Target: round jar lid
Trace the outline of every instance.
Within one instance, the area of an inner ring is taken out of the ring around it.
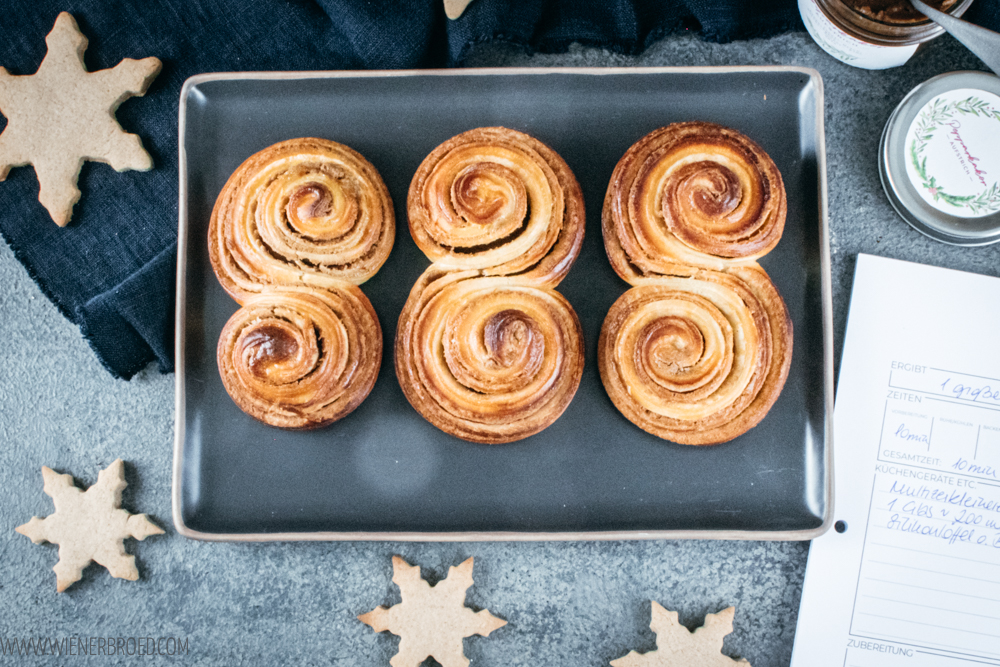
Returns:
[[[1000,241],[1000,78],[991,74],[968,71],[939,75],[917,86],[897,105],[884,130],[880,146],[880,175],[887,196],[900,216],[919,231],[941,242],[959,245],[983,245]]]

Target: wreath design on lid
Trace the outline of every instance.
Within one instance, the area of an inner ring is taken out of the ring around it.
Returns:
[[[935,201],[942,201],[954,207],[968,209],[973,215],[983,215],[1000,211],[1000,182],[995,182],[977,195],[958,195],[947,192],[937,181],[935,177],[927,174],[927,157],[924,152],[937,129],[956,116],[972,116],[996,120],[1000,123],[1000,110],[995,109],[991,104],[975,96],[970,96],[962,100],[947,102],[939,98],[921,111],[917,118],[917,124],[914,137],[909,150],[912,164],[921,181],[921,185]]]

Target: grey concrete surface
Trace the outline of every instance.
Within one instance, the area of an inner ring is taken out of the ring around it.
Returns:
[[[756,667],[789,665],[808,543],[680,541],[549,543],[324,543],[218,544],[187,541],[172,530],[170,499],[174,379],[149,368],[130,382],[115,381],[99,366],[78,331],[44,297],[4,244],[0,248],[0,641],[32,638],[171,637],[186,641],[187,651],[174,656],[2,656],[2,664],[129,664],[141,659],[155,664],[226,665],[387,665],[399,641],[387,633],[377,635],[354,618],[378,605],[398,602],[399,592],[391,582],[391,556],[398,553],[436,579],[445,576],[448,567],[474,555],[476,584],[467,597],[468,605],[489,610],[509,623],[489,637],[465,640],[466,654],[477,665],[599,666],[632,650],[652,651],[655,639],[648,627],[651,599],[680,612],[681,623],[697,627],[705,614],[736,605],[735,631],[725,641],[725,653],[746,658]],[[773,38],[717,46],[686,35],[665,39],[634,58],[576,45],[567,54],[530,56],[500,44],[481,46],[470,55],[469,66],[592,66],[793,64],[818,68],[825,82],[836,351],[841,348],[856,254],[864,252],[994,275],[1000,274],[1000,248],[952,248],[922,237],[894,214],[880,187],[875,159],[880,131],[893,108],[913,86],[940,72],[985,68],[947,35],[928,46],[903,68],[880,72],[858,71],[828,57],[802,32]],[[74,474],[82,485],[95,483],[98,471],[120,457],[128,463],[124,507],[149,514],[167,533],[127,544],[142,573],[139,582],[119,581],[95,564],[63,595],[55,592],[56,546],[36,546],[13,530],[34,515],[50,515],[53,504],[42,492],[41,465]]]

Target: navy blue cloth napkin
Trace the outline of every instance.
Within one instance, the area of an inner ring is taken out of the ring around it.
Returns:
[[[90,71],[112,67],[124,58],[159,57],[164,67],[143,98],[128,99],[119,109],[116,117],[126,131],[138,134],[155,162],[153,171],[117,173],[104,164],[85,163],[78,182],[82,193],[68,228],[57,228],[37,199],[38,187],[33,168],[14,168],[0,187],[0,232],[43,291],[71,321],[76,322],[106,368],[117,377],[128,378],[155,359],[164,373],[173,370],[173,322],[178,184],[177,107],[183,80],[197,73],[222,71],[419,68],[457,65],[474,44],[502,40],[536,51],[560,51],[574,41],[634,54],[668,32],[691,30],[714,42],[768,36],[801,27],[795,0],[510,0],[476,0],[456,22],[445,19],[442,0],[387,1],[311,0],[60,0],[7,0],[0,14],[0,64],[16,75],[33,74],[46,53],[45,38],[61,10],[72,12],[90,43],[84,60]],[[977,0],[966,17],[995,29],[1000,27],[1000,4],[995,0]]]

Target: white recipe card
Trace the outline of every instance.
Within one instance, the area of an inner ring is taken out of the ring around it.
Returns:
[[[791,665],[795,667],[943,667],[966,665],[1000,665],[1000,279],[859,254],[835,406],[835,528],[813,542],[810,549]]]

